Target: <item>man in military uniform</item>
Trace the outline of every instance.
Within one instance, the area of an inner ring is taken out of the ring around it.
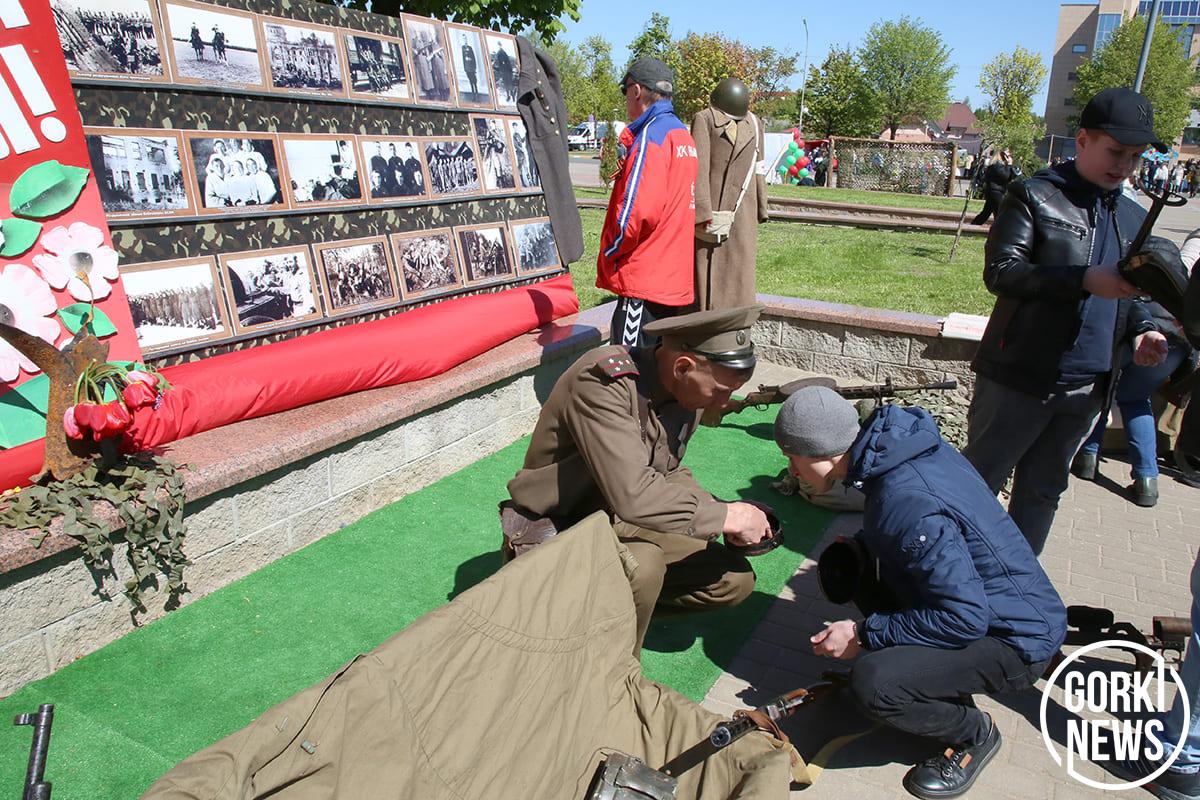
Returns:
[[[747,559],[715,541],[721,534],[733,545],[756,544],[769,534],[769,523],[762,509],[749,503],[720,501],[702,489],[680,459],[704,409],[722,406],[750,376],[756,361],[749,331],[762,306],[700,312],[658,320],[645,327],[645,333],[663,339],[656,347],[629,350],[620,345],[600,347],[585,354],[560,377],[542,409],[522,468],[507,485],[512,499],[501,506],[506,556],[511,557],[602,508],[611,515],[617,534],[637,561],[631,579],[638,626],[635,653],[639,651],[655,604],[695,611],[738,604],[751,594],[756,579]]]

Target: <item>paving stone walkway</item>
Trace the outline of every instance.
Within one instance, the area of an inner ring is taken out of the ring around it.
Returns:
[[[1063,500],[1041,562],[1067,604],[1103,605],[1144,630],[1154,615],[1188,616],[1190,609],[1189,574],[1200,543],[1200,491],[1177,481],[1165,469],[1159,480],[1161,500],[1153,510],[1136,507],[1124,497],[1129,467],[1125,461],[1106,456],[1096,483],[1073,480]],[[750,640],[708,694],[703,705],[720,714],[760,704],[781,693],[819,681],[823,670],[845,665],[813,656],[806,639],[823,627],[823,621],[852,617],[847,608],[829,603],[819,594],[814,561],[806,558],[753,633]],[[908,797],[900,782],[910,765],[936,752],[937,744],[872,726],[839,696],[802,711],[784,726],[810,763],[830,740],[854,735],[830,756],[811,787],[791,792],[794,799],[851,798],[858,800]],[[1041,682],[1036,689],[979,702],[999,723],[1004,747],[967,796],[976,800],[999,798],[1042,798],[1060,800],[1119,796],[1081,785],[1053,762],[1042,741],[1038,723]],[[839,514],[812,552],[816,554],[838,534],[851,535],[859,529],[861,514]],[[765,364],[752,382],[778,382],[792,377],[782,369]],[[1099,781],[1107,774],[1089,763],[1078,771]],[[1137,788],[1119,795],[1127,800],[1151,796]],[[780,497],[780,503],[804,501]]]

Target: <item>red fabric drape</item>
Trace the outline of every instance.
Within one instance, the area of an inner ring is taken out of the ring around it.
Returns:
[[[161,445],[207,430],[356,392],[433,377],[531,329],[578,311],[578,303],[569,274],[533,285],[441,302],[388,318],[309,334],[293,339],[162,369],[172,386],[157,410],[143,409],[136,412],[130,438],[139,450]],[[0,487],[24,486],[40,468],[45,442],[38,440],[0,453]]]

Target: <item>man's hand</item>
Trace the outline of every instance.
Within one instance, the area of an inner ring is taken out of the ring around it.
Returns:
[[[1135,337],[1133,341],[1133,357],[1134,363],[1140,366],[1153,366],[1161,363],[1168,356],[1168,342],[1165,336],[1159,331],[1148,331]]]
[[[1084,290],[1095,296],[1108,299],[1119,299],[1131,297],[1136,295],[1140,292],[1135,286],[1121,277],[1116,265],[1109,264],[1089,267],[1084,274],[1082,286]]]
[[[857,640],[857,624],[852,620],[843,620],[827,624],[825,629],[810,638],[814,655],[846,660],[853,659],[861,653],[862,649]]]
[[[734,502],[728,504],[724,532],[727,541],[735,545],[743,546],[756,544],[771,534],[768,520],[763,510],[756,506],[745,502]]]

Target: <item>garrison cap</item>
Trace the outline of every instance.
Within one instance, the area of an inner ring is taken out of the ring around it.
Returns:
[[[730,309],[716,309],[660,319],[646,325],[643,329],[646,334],[661,337],[665,345],[702,356],[713,362],[735,369],[749,369],[754,367],[756,360],[751,335],[751,328],[765,307],[757,305]]]

